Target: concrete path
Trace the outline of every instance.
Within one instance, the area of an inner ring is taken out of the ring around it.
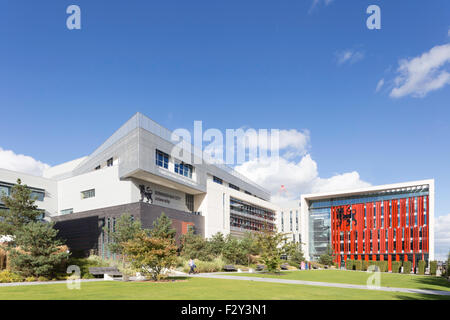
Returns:
[[[265,278],[238,276],[221,275],[210,273],[204,273],[200,274],[190,275],[190,277],[212,278],[215,279],[240,280],[248,281],[265,282],[276,283],[289,284],[306,285],[328,287],[332,287],[354,289],[375,290],[392,292],[396,292],[411,293],[420,294],[439,295],[450,296],[450,291],[415,289],[403,288],[385,287],[371,288],[365,285],[359,285],[338,283],[320,282],[314,281],[292,280],[287,279]]]

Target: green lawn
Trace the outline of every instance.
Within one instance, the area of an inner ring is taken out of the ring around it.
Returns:
[[[303,299],[434,299],[449,299],[450,297],[414,294],[385,292],[366,290],[334,288],[288,284],[266,283],[236,280],[231,280],[196,278],[191,278],[183,282],[156,283],[146,282],[121,282],[117,281],[93,282],[81,283],[81,290],[68,290],[65,284],[38,285],[32,286],[0,287],[0,299],[33,299],[54,300],[79,299],[83,300],[94,299],[108,300],[117,299],[161,299],[165,300],[176,299],[226,300],[235,299],[239,300],[254,299],[258,300],[269,299],[287,300],[292,299],[298,300]]]
[[[228,275],[240,276],[263,277],[312,281],[338,283],[365,285],[371,273],[363,272],[339,270],[306,270],[302,271],[290,271],[282,272],[279,276],[271,274],[266,274],[226,273]],[[450,283],[443,278],[427,276],[408,275],[404,274],[381,273],[381,286],[386,287],[425,289],[441,290],[450,291]]]

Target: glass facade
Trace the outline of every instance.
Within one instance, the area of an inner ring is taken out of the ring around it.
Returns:
[[[260,207],[254,205],[244,201],[230,197],[230,227],[231,231],[237,231],[241,232],[250,231],[275,230],[275,217],[276,213],[274,211]]]

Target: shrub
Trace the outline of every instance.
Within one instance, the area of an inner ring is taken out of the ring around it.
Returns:
[[[370,261],[363,260],[362,263],[362,271],[366,271],[368,270],[369,262]]]
[[[8,270],[4,270],[0,272],[0,283],[5,283],[18,282],[22,282],[24,279],[19,275]]]
[[[353,270],[354,262],[355,261],[351,259],[347,259],[346,262],[346,269],[349,270]]]
[[[194,261],[196,266],[196,272],[202,273],[217,272],[223,271],[224,265],[225,267],[225,262],[220,258],[216,258],[212,261],[203,261],[195,259]],[[185,261],[185,263],[183,267],[183,271],[187,273],[190,269],[189,264],[188,266],[188,261]]]
[[[423,275],[425,274],[425,270],[426,262],[424,260],[420,260],[418,263],[418,274]]]
[[[377,266],[376,267],[379,271],[379,266],[378,261],[370,260],[368,262],[368,266],[367,270],[370,267],[372,267],[372,270],[370,271],[374,271],[374,270],[373,266]]]
[[[43,276],[39,276],[41,277],[38,277],[38,281],[43,282],[49,281],[49,279]]]
[[[436,275],[437,269],[437,261],[431,261],[430,264],[430,274],[434,276]]]
[[[412,273],[411,272],[412,264],[410,261],[404,261],[403,264],[403,273],[408,274]]]
[[[355,260],[355,270],[360,271],[362,270],[362,261],[360,260]]]
[[[23,281],[28,282],[32,282],[36,281],[36,278],[32,277],[28,277]]]
[[[400,268],[402,264],[401,261],[392,261],[392,273],[398,273],[400,272]]]
[[[380,270],[380,272],[387,272],[388,266],[388,262],[386,261],[378,261],[377,264]]]

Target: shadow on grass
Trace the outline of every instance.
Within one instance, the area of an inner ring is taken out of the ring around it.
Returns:
[[[418,285],[423,284],[431,286],[435,286],[437,288],[433,288],[433,290],[437,290],[448,291],[450,288],[450,282],[445,279],[445,278],[434,276],[421,276],[416,278],[418,279],[414,279],[414,282],[418,284]],[[420,288],[426,290],[430,290],[430,287],[426,287],[424,288]]]
[[[394,296],[398,299],[403,300],[445,300],[450,301],[450,296],[437,295],[425,294],[414,294],[414,296],[410,296],[398,295]]]

